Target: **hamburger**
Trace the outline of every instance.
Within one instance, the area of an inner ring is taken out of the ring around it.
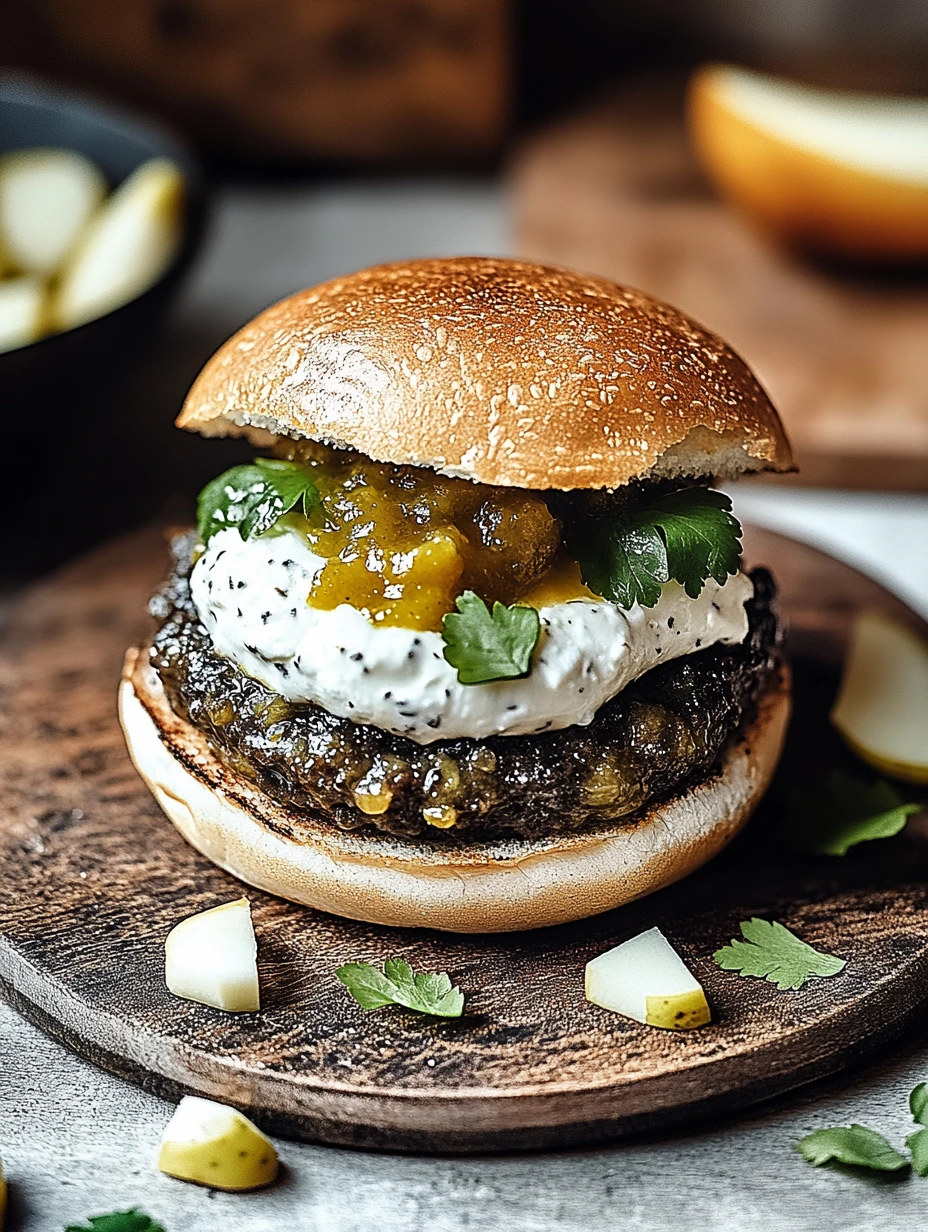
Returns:
[[[297,294],[267,309],[223,346],[193,384],[177,423],[204,435],[247,437],[257,457],[213,479],[199,497],[197,528],[173,538],[174,570],[150,606],[158,626],[148,646],[128,652],[119,698],[131,758],[168,816],[191,845],[245,882],[315,908],[370,922],[468,932],[505,931],[551,925],[609,910],[685,876],[721,849],[740,829],[766,789],[779,757],[789,710],[789,687],[769,574],[740,568],[740,527],[713,482],[751,472],[792,468],[790,449],[776,412],[746,364],[719,339],[672,307],[607,280],[513,260],[459,258],[382,265]]]

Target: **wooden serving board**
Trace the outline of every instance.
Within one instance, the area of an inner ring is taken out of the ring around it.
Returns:
[[[928,1005],[928,844],[914,831],[834,861],[789,853],[777,837],[783,790],[775,788],[760,816],[722,857],[683,884],[593,921],[525,934],[465,937],[391,929],[344,921],[252,891],[264,1004],[262,1013],[233,1016],[171,997],[163,980],[163,938],[178,919],[239,895],[242,886],[187,847],[159,811],[130,765],[115,715],[115,687],[125,646],[146,634],[145,602],[166,564],[161,534],[151,532],[118,541],[28,592],[15,607],[0,650],[0,870],[0,988],[25,1015],[99,1065],[170,1097],[192,1091],[236,1104],[273,1130],[329,1142],[428,1151],[551,1147],[678,1125],[687,1118],[744,1106],[836,1070],[890,1039]],[[782,773],[791,782],[844,757],[824,718],[849,618],[862,605],[884,609],[923,626],[899,602],[866,578],[809,548],[756,531],[748,537],[748,559],[772,565],[781,581],[796,671],[798,728]],[[707,987],[715,1024],[677,1035],[644,1027],[585,1003],[582,972],[587,959],[654,923],[661,926]],[[736,934],[738,921],[754,914],[780,919],[809,941],[848,960],[845,974],[788,993],[716,968],[710,954]],[[333,975],[340,962],[402,956],[418,967],[448,971],[468,994],[461,1021],[437,1021],[392,1008],[366,1013],[353,1003]]]
[[[657,81],[631,84],[625,92],[530,136],[512,154],[510,177],[517,250],[526,257],[606,275],[643,289],[682,308],[730,342],[755,369],[781,413],[800,465],[799,475],[787,481],[813,485],[924,490],[928,484],[928,269],[869,275],[819,266],[778,249],[717,198],[702,178],[688,146],[683,121],[682,87]]]

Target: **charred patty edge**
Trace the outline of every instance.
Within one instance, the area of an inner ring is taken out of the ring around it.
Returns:
[[[618,823],[599,821],[571,832],[528,837],[508,833],[498,837],[428,834],[406,838],[375,830],[346,832],[320,813],[295,809],[274,799],[228,768],[215,755],[203,732],[176,714],[170,706],[158,676],[149,663],[148,647],[128,650],[121,680],[150,719],[164,748],[186,773],[217,794],[275,837],[300,845],[313,845],[336,859],[369,861],[373,854],[380,861],[453,869],[514,864],[549,853],[585,852],[625,831],[632,832],[673,810],[675,804],[724,780],[738,758],[754,759],[756,741],[763,745],[771,718],[781,709],[783,697],[791,691],[791,673],[786,657],[779,656],[754,713],[724,744],[717,763],[706,776],[659,801],[653,801]]]
[[[531,838],[632,821],[648,806],[667,800],[717,773],[719,756],[728,739],[749,721],[776,665],[781,637],[773,606],[776,589],[765,570],[754,571],[755,595],[748,603],[749,632],[744,642],[734,647],[715,646],[656,667],[602,707],[590,725],[534,735],[440,742],[427,746],[334,716],[315,705],[288,703],[216,653],[191,601],[188,582],[194,543],[189,535],[174,540],[176,567],[151,606],[160,623],[149,654],[173,711],[202,732],[214,754],[226,767],[294,813],[322,819],[344,831],[378,832],[433,841],[476,840],[516,834]],[[374,774],[388,786],[389,805],[379,816],[361,812],[354,791]],[[440,831],[427,822],[423,809],[452,810],[455,824]]]

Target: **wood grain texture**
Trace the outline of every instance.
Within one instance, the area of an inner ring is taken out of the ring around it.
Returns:
[[[40,1025],[101,1065],[166,1095],[192,1090],[235,1103],[279,1131],[330,1142],[418,1150],[482,1150],[578,1143],[678,1123],[685,1117],[747,1104],[835,1070],[900,1030],[928,1001],[928,860],[916,838],[879,844],[839,862],[791,856],[773,839],[779,799],[724,856],[689,881],[621,911],[577,925],[522,935],[461,937],[387,929],[334,919],[252,891],[265,1007],[259,1015],[230,1016],[170,997],[163,983],[163,939],[179,918],[240,894],[239,885],[191,851],[165,821],[129,765],[115,718],[114,689],[124,646],[145,634],[144,601],[166,564],[162,537],[154,532],[117,542],[29,593],[14,610],[0,655],[2,766],[0,770],[0,980],[10,1000]],[[787,767],[792,775],[831,756],[833,739],[821,714],[849,619],[862,604],[916,619],[882,589],[826,556],[776,536],[755,533],[747,544],[750,559],[772,564],[783,584],[784,604],[791,620],[802,721]],[[588,958],[652,923],[662,926],[707,986],[717,1025],[685,1036],[653,1031],[591,1006],[583,1000],[582,969]],[[710,957],[747,914],[770,914],[849,962],[846,974],[789,994],[717,970]],[[447,969],[468,993],[467,1015],[459,1022],[436,1022],[395,1009],[366,1014],[350,1001],[332,973],[342,960],[378,961],[393,953],[427,969]]]
[[[867,488],[925,488],[928,478],[928,285],[923,269],[880,278],[816,266],[775,247],[711,194],[700,175],[685,139],[680,91],[663,83],[644,83],[528,138],[513,156],[510,175],[518,252],[523,256],[608,276],[671,302],[725,338],[752,365],[781,414],[799,462],[798,483]]]

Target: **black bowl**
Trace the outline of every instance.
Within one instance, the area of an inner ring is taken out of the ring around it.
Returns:
[[[178,165],[186,180],[186,213],[182,243],[174,259],[156,283],[138,297],[99,318],[0,355],[0,381],[6,440],[36,423],[32,416],[41,415],[41,433],[54,428],[57,416],[74,414],[75,405],[110,385],[120,375],[152,334],[174,297],[203,239],[208,213],[208,197],[202,171],[187,147],[164,129],[124,111],[17,74],[0,76],[0,153],[39,147],[66,147],[86,155],[96,163],[112,187],[121,182],[140,164],[153,157],[168,157]]]

